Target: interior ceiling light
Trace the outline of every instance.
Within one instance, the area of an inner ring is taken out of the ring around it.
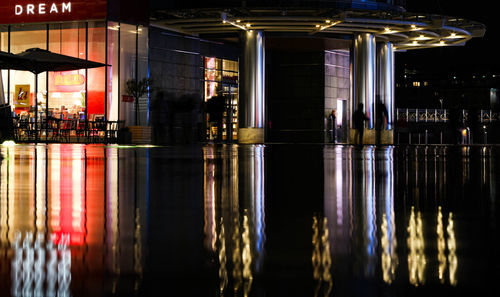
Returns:
[[[247,31],[249,26],[251,26],[250,23],[247,23],[244,27],[241,23],[241,20],[237,19],[238,20],[233,20],[228,17],[226,13],[222,13],[221,16],[222,19],[224,24],[226,24],[227,23],[232,25],[243,30]]]
[[[387,27],[385,28],[383,33],[386,34],[396,33],[396,31],[391,29],[392,28]]]
[[[331,20],[326,20],[328,21],[324,21],[328,24],[326,25],[316,25],[316,28],[319,28],[319,31],[322,31],[326,29],[336,25],[340,23],[340,21],[336,21],[332,22]]]
[[[433,38],[423,35],[425,34],[420,34],[419,37],[415,38],[415,40],[429,40]]]
[[[459,35],[458,35],[454,32],[453,32],[450,34],[451,35],[446,38],[449,39],[459,39],[463,37]]]

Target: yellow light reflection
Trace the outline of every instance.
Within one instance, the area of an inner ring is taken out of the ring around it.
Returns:
[[[448,241],[447,239],[449,255],[448,253],[449,273],[449,280],[451,285],[454,286],[457,284],[456,276],[456,272],[458,264],[458,260],[456,254],[456,241],[455,237],[454,228],[453,214],[449,212],[448,224],[447,229]]]
[[[216,251],[216,242],[217,238],[216,229],[216,218],[215,207],[216,199],[215,195],[216,191],[216,183],[214,157],[213,147],[205,147],[204,150],[204,176],[205,180],[204,185],[204,223],[205,245],[206,248],[212,251]]]
[[[312,227],[313,231],[312,242],[313,248],[312,255],[313,279],[317,282],[314,294],[315,297],[322,291],[324,296],[329,296],[332,290],[333,282],[331,272],[331,266],[332,262],[330,248],[328,225],[328,220],[326,217],[322,219],[321,227],[317,216],[313,216],[313,220]]]
[[[234,291],[236,292],[240,290],[242,283],[242,272],[241,265],[242,267],[241,250],[240,233],[239,222],[238,218],[234,218],[234,227],[232,236],[232,240],[234,247],[232,258],[233,266],[232,276],[234,281]]]
[[[246,297],[249,295],[252,285],[253,280],[252,269],[252,258],[251,247],[250,232],[248,216],[246,213],[243,218],[243,231],[242,236],[243,248],[242,255],[243,271],[242,271],[244,282],[244,296]]]
[[[445,270],[447,265],[445,253],[446,243],[444,236],[443,226],[442,219],[442,213],[440,205],[438,208],[437,223],[436,231],[437,233],[437,238],[438,260],[439,264],[438,269],[438,277],[441,283],[444,283],[444,272]]]
[[[223,218],[221,218],[220,221],[220,230],[218,238],[219,240],[219,251],[218,255],[219,261],[219,281],[220,283],[219,288],[221,296],[223,296],[228,283],[228,278],[227,265],[226,267],[227,261],[226,248],[225,235],[225,231],[224,227]]]
[[[387,284],[391,284],[395,278],[395,274],[398,263],[398,260],[396,252],[396,241],[394,228],[389,232],[389,226],[386,214],[383,213],[381,230],[382,234],[381,239],[382,252],[381,259],[383,279]],[[392,212],[392,217],[394,214]]]
[[[424,272],[426,264],[425,254],[424,251],[425,247],[425,243],[423,237],[423,231],[421,215],[419,211],[416,216],[414,208],[412,206],[410,217],[408,228],[407,227],[408,235],[407,242],[409,251],[408,256],[408,260],[409,280],[412,285],[417,286],[425,283]]]

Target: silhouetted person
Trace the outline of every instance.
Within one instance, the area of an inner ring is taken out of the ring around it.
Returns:
[[[386,125],[386,121],[388,118],[388,112],[386,107],[384,103],[380,100],[380,96],[376,95],[376,120],[375,124],[376,134],[376,144],[380,144],[381,132],[385,127]]]
[[[363,111],[363,104],[359,102],[357,109],[354,113],[353,116],[353,120],[355,132],[355,143],[358,144],[363,144],[364,123],[364,122],[368,120],[368,119]]]
[[[206,109],[209,116],[209,122],[215,123],[217,130],[216,141],[222,141],[223,120],[223,116],[225,105],[225,100],[224,96],[219,94],[220,95],[214,96],[207,101],[207,107]]]
[[[335,143],[336,141],[336,111],[337,110],[333,109],[328,117],[328,129],[327,127],[329,134],[329,140],[331,143]]]

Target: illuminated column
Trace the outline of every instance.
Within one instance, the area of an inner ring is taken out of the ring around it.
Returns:
[[[380,99],[387,109],[387,125],[384,130],[393,130],[394,104],[394,48],[392,42],[377,43],[377,95],[380,96]],[[389,133],[388,141],[392,144],[392,131]]]
[[[374,108],[375,86],[375,38],[373,34],[367,33],[363,33],[355,36],[354,40],[353,59],[353,100],[352,111],[354,112],[357,108],[359,103],[364,104],[364,112],[369,119],[365,124],[365,128],[372,129],[374,128]],[[368,138],[371,137],[370,133],[365,133]]]
[[[239,102],[240,106],[239,121],[239,129],[238,138],[240,143],[264,143],[265,113],[265,53],[264,36],[262,31],[250,30],[242,33],[242,40],[243,50],[242,63],[240,63],[240,86],[241,94]]]

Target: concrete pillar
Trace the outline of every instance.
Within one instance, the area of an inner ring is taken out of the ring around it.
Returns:
[[[394,101],[394,48],[392,42],[385,42],[383,43],[378,43],[377,52],[377,95],[379,95],[381,100],[385,105],[388,111],[388,126],[385,128],[388,130],[393,130],[393,121],[395,104]]]
[[[387,109],[387,125],[382,132],[382,137],[383,143],[393,143],[393,132],[395,103],[394,102],[394,48],[392,42],[382,42],[377,44],[377,89],[376,93],[380,98],[381,101]]]
[[[374,34],[368,33],[362,33],[354,36],[352,52],[352,94],[351,117],[351,128],[350,135],[351,142],[355,142],[354,137],[353,121],[352,116],[357,108],[359,103],[363,103],[363,110],[368,118],[368,121],[365,122],[365,130],[363,136],[363,143],[375,143],[375,137],[374,129],[375,125],[375,112],[374,108],[375,94],[375,90],[376,62],[375,58],[376,54],[376,47]]]
[[[238,139],[240,143],[264,143],[265,113],[265,51],[264,36],[262,31],[254,30],[250,30],[242,33],[241,37],[243,54],[241,59],[239,72],[240,78],[239,118],[239,124]]]
[[[374,35],[369,33],[363,33],[355,36],[354,43],[354,49],[353,56],[354,60],[353,71],[353,111],[356,110],[359,103],[363,103],[364,107],[364,111],[369,120],[365,123],[365,127],[369,129],[374,129],[374,110],[375,88],[375,52],[376,48]]]

